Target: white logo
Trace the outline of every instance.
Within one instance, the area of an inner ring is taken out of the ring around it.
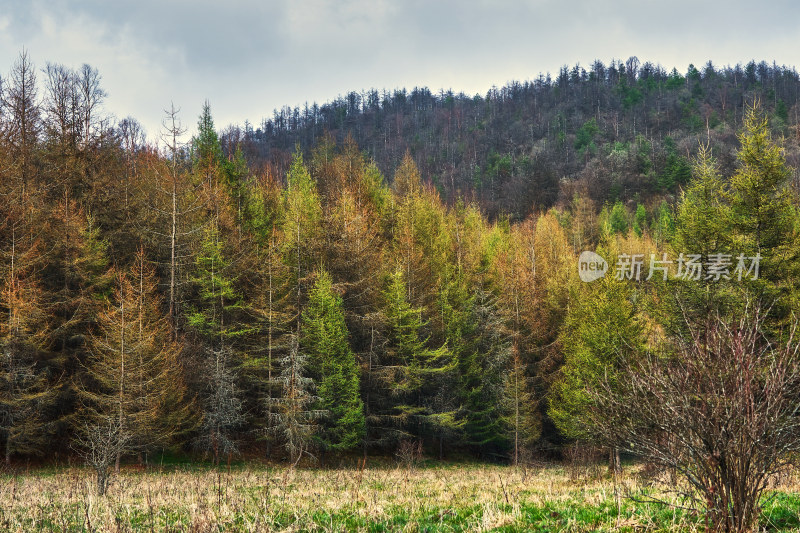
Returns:
[[[586,282],[590,282],[604,277],[608,269],[608,264],[605,259],[596,253],[591,251],[583,251],[579,257],[579,276],[582,281]]]

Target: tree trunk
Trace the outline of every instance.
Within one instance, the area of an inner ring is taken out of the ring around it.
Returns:
[[[96,468],[97,490],[99,496],[103,496],[106,494],[108,482],[108,468],[104,466]]]
[[[621,470],[621,464],[619,448],[615,446],[616,447],[609,448],[609,472],[613,474],[619,473]]]

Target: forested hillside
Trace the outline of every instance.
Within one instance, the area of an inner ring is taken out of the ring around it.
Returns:
[[[182,124],[196,119],[167,112],[159,144],[147,143],[135,119],[113,120],[100,112],[105,97],[99,73],[91,67],[35,66],[24,53],[2,80],[0,159],[0,444],[7,460],[81,453],[96,468],[166,449],[222,460],[244,451],[296,462],[311,455],[321,461],[345,453],[410,453],[419,448],[436,457],[457,453],[516,462],[535,453],[553,453],[567,439],[585,436],[583,384],[620,352],[680,328],[663,284],[607,279],[591,285],[578,281],[577,256],[584,249],[603,251],[613,268],[618,254],[682,252],[705,241],[712,218],[722,251],[763,255],[765,274],[756,289],[781,300],[773,315],[779,326],[795,307],[797,231],[798,77],[796,71],[752,62],[744,67],[668,72],[638,60],[563,70],[556,79],[509,85],[483,97],[415,91],[353,93],[330,104],[280,112],[256,130],[229,128],[219,135],[207,102],[185,145]],[[767,181],[734,178],[766,168],[772,173]],[[751,211],[753,201],[777,208]]]
[[[598,204],[639,199],[648,204],[665,195],[672,198],[689,177],[689,163],[701,143],[710,144],[724,172],[732,169],[735,161],[736,131],[741,127],[746,104],[759,99],[776,134],[786,136],[787,160],[795,169],[800,161],[798,150],[798,101],[800,78],[795,68],[753,61],[735,66],[689,65],[685,72],[669,71],[657,64],[632,57],[625,61],[594,62],[589,66],[563,67],[554,79],[541,74],[531,81],[510,82],[483,95],[467,95],[450,91],[431,92],[428,88],[351,92],[323,105],[307,104],[301,108],[283,107],[258,126],[227,130],[222,140],[234,144],[243,141],[250,162],[258,167],[267,162],[283,173],[296,144],[309,151],[327,131],[341,144],[349,135],[388,177],[399,164],[408,149],[424,177],[450,206],[459,198],[476,199],[491,218],[504,213],[517,220],[570,199],[577,191]]]

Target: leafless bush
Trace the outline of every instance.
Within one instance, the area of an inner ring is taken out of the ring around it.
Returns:
[[[602,476],[604,468],[604,461],[608,455],[602,448],[588,444],[579,442],[576,442],[564,449],[565,468],[569,477],[573,481],[578,480],[597,479]]]
[[[789,336],[780,342],[768,339],[763,330],[763,314],[750,308],[738,322],[711,317],[702,328],[690,326],[690,336],[673,339],[669,349],[642,354],[638,360],[630,361],[614,384],[608,380],[590,392],[594,400],[591,416],[594,432],[611,443],[621,443],[629,451],[655,464],[675,470],[688,484],[687,496],[705,511],[709,529],[719,531],[751,531],[756,525],[760,511],[759,500],[772,475],[785,467],[792,452],[800,448],[800,362],[794,328]]]
[[[95,470],[96,476],[96,487],[99,495],[105,495],[109,482],[111,466],[119,455],[124,451],[131,435],[124,431],[123,425],[117,417],[109,416],[91,423],[87,423],[82,427],[77,441],[78,449],[87,464]]]
[[[399,445],[396,454],[398,461],[407,468],[413,468],[419,465],[423,456],[423,449],[422,442],[418,440],[404,440]]]

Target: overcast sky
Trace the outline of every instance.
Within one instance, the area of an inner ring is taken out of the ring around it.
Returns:
[[[348,0],[279,1],[275,0],[176,1],[164,0],[0,0],[0,73],[5,75],[24,46],[38,68],[50,61],[76,68],[85,62],[99,69],[107,95],[105,111],[119,118],[132,115],[144,125],[151,140],[157,136],[164,108],[174,102],[181,110],[182,123],[193,133],[203,101],[208,98],[217,127],[248,120],[256,126],[276,108],[314,102],[323,103],[351,90],[423,86],[483,94],[493,85],[534,78],[541,72],[556,73],[562,64],[589,66],[593,60],[625,59],[632,55],[685,73],[689,63],[727,65],[754,59],[800,67],[800,4],[794,0],[759,1],[645,0],[418,1]]]

